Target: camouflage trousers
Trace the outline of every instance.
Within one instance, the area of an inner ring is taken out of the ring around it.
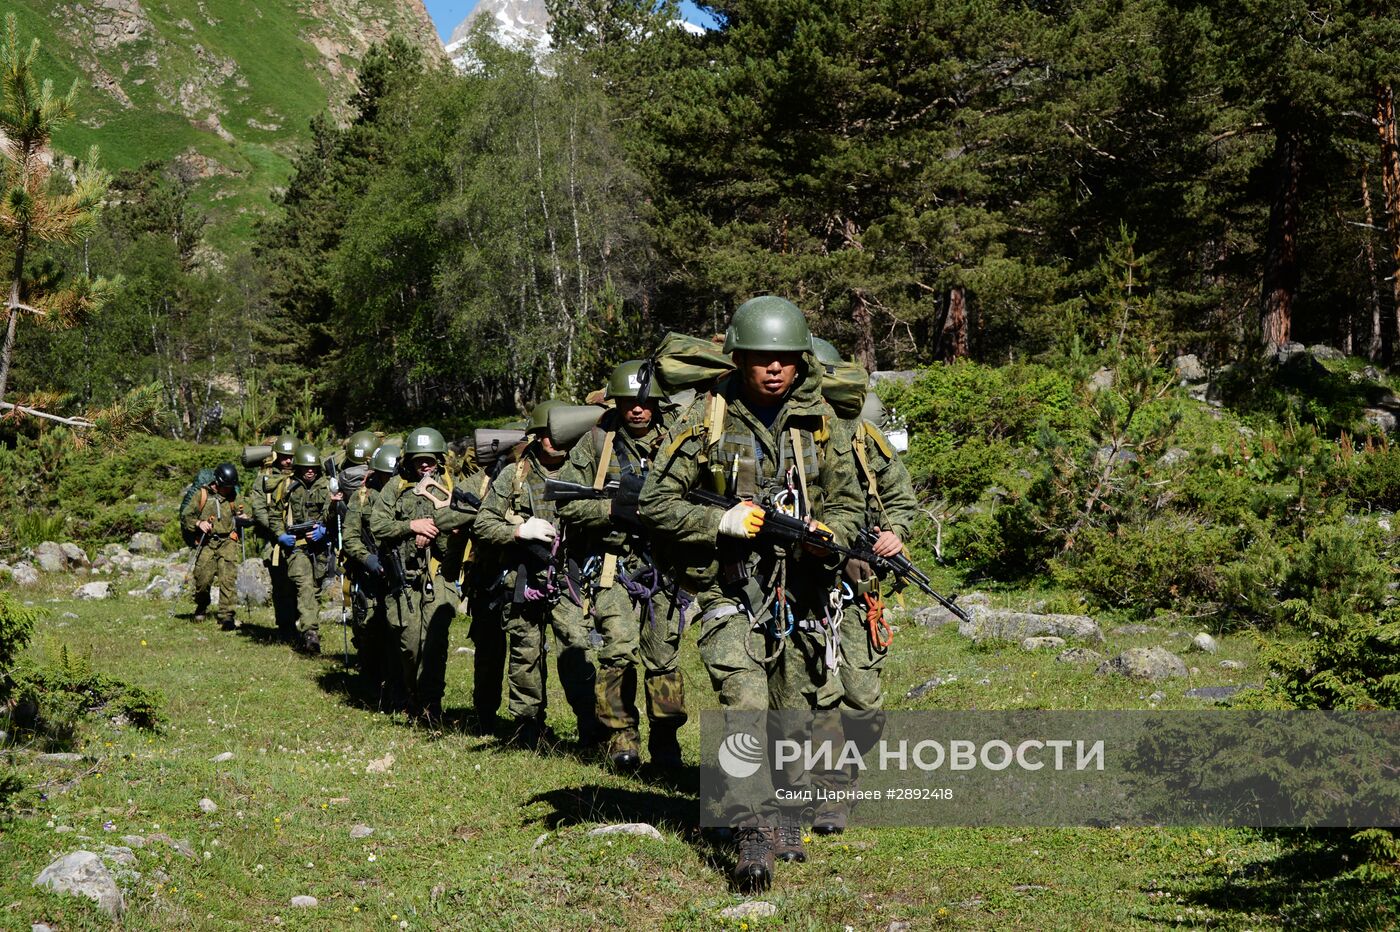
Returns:
[[[389,624],[397,635],[403,682],[410,704],[420,709],[440,703],[445,690],[445,673],[450,625],[457,612],[459,597],[455,586],[439,573],[432,576],[431,593],[427,584],[427,573],[412,579],[402,592],[385,599]]]
[[[297,588],[288,575],[286,555],[282,554],[275,565],[270,559],[264,561],[269,573],[270,581],[270,594],[276,627],[282,635],[289,637],[296,633],[297,603]]]
[[[386,602],[382,590],[382,580],[363,571],[356,571],[347,578],[351,628],[351,642],[355,649],[358,668],[371,685],[390,684],[398,688],[401,667],[398,634],[390,626]]]
[[[558,677],[568,702],[577,717],[580,741],[587,742],[597,738],[597,726],[594,707],[596,673],[588,654],[588,630],[582,610],[566,597],[553,606],[545,600],[507,605],[504,626],[508,647],[509,712],[516,721],[536,720],[543,722],[547,706],[545,630],[552,627]]]
[[[295,592],[296,604],[295,626],[299,633],[319,631],[319,588],[328,564],[325,554],[312,555],[306,548],[299,547],[284,555],[287,577]]]
[[[683,676],[678,669],[680,638],[680,613],[664,593],[658,593],[651,602],[651,617],[647,619],[644,605],[636,604],[621,583],[599,591],[594,603],[593,614],[603,642],[598,651],[598,675],[596,691],[596,713],[600,726],[636,743],[640,715],[636,700],[638,667],[642,667],[648,719],[654,732],[659,728],[679,729],[687,720]]]
[[[211,587],[217,583],[219,594],[219,604],[216,616],[220,623],[230,624],[234,623],[237,600],[236,582],[240,551],[237,540],[229,539],[207,541],[198,551],[193,570],[195,614],[204,616],[211,602]]]
[[[502,700],[507,654],[507,637],[499,608],[488,606],[484,592],[473,596],[469,636],[474,645],[472,697],[474,711],[480,725],[494,727]]]

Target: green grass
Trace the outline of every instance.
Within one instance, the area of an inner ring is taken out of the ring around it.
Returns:
[[[549,756],[505,749],[496,740],[454,731],[435,736],[357,705],[337,657],[306,660],[271,642],[268,612],[251,613],[247,631],[233,635],[188,622],[185,607],[125,598],[95,605],[58,599],[49,608],[29,653],[39,659],[62,644],[91,656],[97,668],[165,692],[170,725],[158,736],[101,722],[88,728],[81,749],[92,761],[71,771],[40,768],[27,754],[11,754],[30,788],[20,800],[21,815],[0,826],[0,844],[10,868],[0,874],[0,926],[25,928],[36,920],[66,929],[109,927],[87,902],[33,890],[29,882],[58,853],[158,832],[190,842],[193,860],[158,844],[137,851],[143,879],[130,886],[124,928],[249,928],[277,923],[306,929],[407,928],[742,928],[716,914],[741,900],[726,887],[727,854],[694,829],[694,787],[618,776],[563,749]],[[918,928],[1274,928],[1286,925],[1385,928],[1400,916],[1395,888],[1346,879],[1335,855],[1299,848],[1297,834],[1211,829],[854,829],[837,839],[814,839],[807,865],[781,867],[771,900],[778,914],[751,927],[883,929],[897,920]],[[907,707],[904,691],[934,675],[958,677],[916,703],[925,708],[1140,708],[1155,687],[1168,694],[1161,707],[1190,706],[1181,695],[1188,686],[1258,680],[1251,643],[1233,636],[1190,682],[1150,687],[1108,681],[1016,648],[973,648],[950,628],[932,632],[907,623],[899,631],[887,678],[891,707]],[[469,701],[470,667],[464,620],[454,625],[446,706],[459,710]],[[640,820],[657,824],[665,840],[588,838],[595,823]],[[686,652],[691,709],[714,705],[691,636]],[[556,731],[573,735],[563,696],[556,691],[549,699]],[[694,720],[681,734],[692,763],[699,738]],[[318,908],[296,911],[288,903],[298,893],[317,896]],[[388,774],[367,774],[367,763],[394,754]],[[1109,638],[1113,647],[1160,642],[1162,637]],[[1222,657],[1251,663],[1241,674],[1218,670]],[[350,839],[349,829],[360,822],[375,829],[368,839]],[[220,808],[206,815],[196,805],[206,795]],[[325,629],[328,649],[341,643],[334,626]],[[236,756],[222,765],[209,760],[225,750]]]

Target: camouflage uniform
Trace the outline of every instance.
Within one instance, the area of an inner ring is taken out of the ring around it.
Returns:
[[[497,551],[478,540],[472,540],[463,576],[471,617],[469,636],[474,645],[473,666],[472,705],[479,729],[488,732],[494,730],[501,704],[506,666],[507,643],[500,603],[492,598],[492,587],[500,573]],[[481,499],[485,499],[490,490],[491,478],[483,469],[473,469],[461,480],[466,489]]]
[[[264,540],[261,556],[270,576],[270,595],[277,629],[285,637],[290,638],[296,632],[297,592],[287,573],[287,562],[273,530],[273,515],[281,513],[290,483],[290,472],[270,465],[262,469],[256,478],[249,496],[249,506],[255,529]]]
[[[673,747],[675,732],[687,721],[682,674],[678,666],[683,608],[672,599],[676,587],[656,568],[640,525],[629,527],[613,519],[611,499],[568,501],[559,511],[571,531],[578,530],[590,561],[599,561],[593,616],[604,642],[598,651],[597,716],[600,724],[613,733],[610,749],[637,748],[639,715],[636,699],[638,665],[644,668],[644,687],[654,755],[663,740]],[[649,431],[635,439],[621,422],[616,408],[574,446],[559,478],[582,485],[598,485],[621,480],[625,473],[642,478],[659,450],[664,431],[660,412],[655,414]],[[600,482],[598,476],[605,448],[610,453]]]
[[[199,539],[193,572],[196,617],[203,618],[209,606],[211,586],[217,581],[219,589],[219,603],[216,618],[224,626],[230,628],[234,626],[236,603],[236,581],[240,555],[235,519],[241,508],[208,487],[193,493],[180,518],[185,532]],[[207,534],[199,530],[198,523],[207,520],[212,526]]]
[[[373,685],[387,681],[397,682],[399,670],[397,639],[391,636],[386,608],[383,569],[378,562],[378,546],[371,532],[370,519],[378,492],[366,482],[350,496],[346,511],[342,545],[346,571],[352,581],[351,610],[353,641],[361,670]],[[371,564],[379,564],[378,572],[371,569]]]
[[[272,512],[272,530],[275,536],[286,533],[289,526],[311,522],[326,526],[326,536],[314,544],[301,536],[293,548],[282,548],[288,578],[296,591],[296,628],[299,633],[317,632],[319,627],[319,587],[330,565],[333,517],[329,481],[320,474],[309,486],[294,478],[289,484],[280,507]]]
[[[499,551],[502,571],[493,589],[494,603],[502,615],[508,644],[509,712],[518,723],[543,727],[547,704],[545,626],[554,629],[558,675],[567,699],[578,720],[580,741],[586,743],[596,739],[597,724],[594,712],[595,671],[588,655],[588,631],[582,609],[572,598],[563,572],[555,575],[555,584],[564,591],[549,592],[545,561],[531,557],[530,547],[515,538],[515,529],[528,518],[536,517],[557,525],[555,502],[544,500],[544,478],[557,476],[558,468],[546,468],[539,460],[533,442],[517,462],[507,465],[491,485],[481,507],[475,530],[477,540]]]
[[[400,660],[412,710],[438,714],[444,690],[449,630],[459,604],[457,584],[467,532],[475,515],[474,510],[453,505],[438,507],[432,500],[415,492],[415,482],[398,475],[388,480],[375,501],[369,523],[386,574],[388,623],[398,636]],[[417,549],[410,522],[420,518],[430,518],[440,532],[427,548]],[[439,476],[438,481],[450,489],[451,478]]]

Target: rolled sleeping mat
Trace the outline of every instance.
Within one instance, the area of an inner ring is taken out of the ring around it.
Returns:
[[[270,445],[260,445],[256,446],[244,446],[240,460],[242,465],[247,468],[251,468],[266,465],[271,461],[274,448]]]
[[[510,451],[526,439],[525,431],[518,429],[478,429],[473,432],[473,444],[478,465],[484,468],[490,466],[503,456],[509,455]]]
[[[593,405],[564,405],[548,411],[549,437],[554,447],[561,450],[569,449],[590,430],[595,426],[607,409]]]

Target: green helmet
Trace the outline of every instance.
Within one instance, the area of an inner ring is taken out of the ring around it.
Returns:
[[[312,444],[303,444],[296,447],[293,460],[294,466],[299,468],[308,467],[321,467],[322,465],[318,449]]]
[[[361,465],[367,463],[378,445],[378,439],[372,431],[362,430],[351,435],[346,442],[346,451],[345,462],[350,465]]]
[[[445,456],[447,449],[447,444],[443,436],[438,430],[428,427],[419,427],[410,432],[404,445],[402,455],[406,460],[425,455]]]
[[[644,367],[649,368],[646,360],[630,360],[617,365],[610,376],[606,387],[605,398],[611,399],[624,398],[637,398],[643,387],[643,379],[648,378],[647,393],[647,400],[662,402],[669,400],[663,387],[648,373],[643,373]]]
[[[845,361],[841,356],[835,345],[820,337],[812,336],[811,340],[813,352],[818,360],[823,366],[834,367],[843,365]]]
[[[783,352],[807,352],[812,350],[812,337],[804,316],[798,307],[786,299],[773,295],[763,295],[748,300],[736,310],[727,332],[723,351],[728,353],[738,350],[763,350]]]
[[[550,410],[562,406],[567,403],[556,398],[538,402],[532,410],[526,429],[527,435],[548,430],[548,417]]]
[[[295,435],[288,433],[284,433],[278,437],[273,446],[273,452],[275,456],[279,458],[283,456],[294,456],[299,445],[298,439]]]
[[[394,444],[382,444],[375,450],[370,460],[370,468],[376,472],[388,474],[396,473],[400,456],[400,448]]]

